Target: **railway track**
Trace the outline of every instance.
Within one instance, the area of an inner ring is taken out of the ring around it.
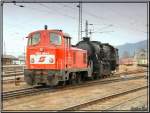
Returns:
[[[60,111],[71,111],[80,110],[82,108],[88,107],[88,106],[96,104],[100,102],[110,101],[109,100],[109,99],[116,98],[120,96],[121,96],[131,93],[144,89],[148,87],[149,86],[144,86],[140,87],[128,90],[120,93],[121,92],[117,93],[107,96],[93,100],[83,103],[77,105],[71,106]],[[109,112],[109,109],[108,110]]]
[[[2,74],[4,78],[5,77],[10,77],[17,76],[24,75],[23,71],[18,71],[16,72],[12,72],[10,73],[6,72]]]
[[[3,72],[2,76],[5,77],[18,76],[23,75],[24,74],[23,70],[18,70],[16,71],[3,71]],[[124,72],[116,73],[115,75],[123,74],[128,73],[126,74],[136,73],[134,74],[142,72],[146,72],[148,70],[134,70],[132,71]]]
[[[88,87],[90,84],[90,86],[93,85],[102,84],[106,84],[110,83],[123,81],[126,80],[131,80],[144,78],[144,76],[136,76],[137,77],[120,78],[122,77],[115,78],[115,77],[111,79],[102,79],[93,81],[89,81],[76,85],[59,86],[53,87],[39,87],[29,88],[17,90],[5,92],[2,93],[2,97],[4,101],[8,100],[22,97],[35,95],[49,92],[53,92],[65,90],[79,88],[84,87]]]
[[[33,88],[28,88],[22,89],[11,91],[5,92],[2,94],[3,100],[7,100],[16,98],[23,97],[29,95],[27,96],[35,94],[38,92],[41,92],[45,90],[49,90],[49,88],[39,87],[35,87]]]
[[[18,72],[12,73],[2,74],[3,78],[3,83],[11,83],[15,81],[15,78],[21,78],[20,81],[21,82],[25,81],[24,80],[23,78],[24,78],[23,72],[21,71],[16,71]],[[124,72],[119,73],[115,73],[114,76],[125,74],[133,74],[145,72],[148,70],[140,70],[136,71],[138,70],[134,71]]]

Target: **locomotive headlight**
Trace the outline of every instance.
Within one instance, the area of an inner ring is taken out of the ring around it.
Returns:
[[[30,61],[30,63],[34,63],[34,58],[31,58]]]
[[[52,59],[51,57],[49,60],[50,63],[53,63],[54,61],[53,57]]]

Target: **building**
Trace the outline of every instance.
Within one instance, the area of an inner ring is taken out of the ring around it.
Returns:
[[[134,58],[136,61],[136,63],[137,65],[146,66],[148,65],[148,60],[147,62],[148,58],[147,60],[148,55],[147,57],[147,51],[145,49],[141,49],[137,52],[136,53],[134,57]]]
[[[13,63],[18,64],[25,64],[25,56],[21,55],[23,56],[18,56],[18,59]]]
[[[15,56],[11,55],[3,55],[3,57],[1,59],[2,64],[5,65],[13,65],[14,63],[14,61],[18,60]]]

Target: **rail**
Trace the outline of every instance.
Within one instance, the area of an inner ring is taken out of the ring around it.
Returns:
[[[3,83],[8,83],[15,82],[16,85],[16,81],[21,82],[25,81],[24,80],[24,76],[22,75],[24,75],[23,71],[19,70],[17,70],[14,74],[14,71],[10,71],[6,73],[6,71],[4,74],[4,71],[2,75],[3,79]],[[140,70],[136,70],[125,72],[114,73],[113,75],[116,76],[122,75],[123,74],[127,74],[125,75],[129,74],[133,74],[147,72],[147,70],[146,69],[142,70],[144,69]]]
[[[32,87],[30,88],[17,90],[4,92],[2,94],[2,99],[5,100],[10,100],[10,99],[22,97],[31,95],[31,96],[35,94],[38,94],[50,92],[62,91],[63,90],[74,89],[84,87],[89,87],[89,85],[92,86],[90,85],[106,84],[116,82],[120,82],[126,80],[132,80],[144,78],[144,76],[134,76],[136,77],[122,78],[121,77],[110,79],[111,80],[105,79],[103,80],[89,81],[76,85],[61,86],[51,87],[38,87],[38,90],[35,86],[35,88]]]
[[[149,86],[144,86],[136,88],[121,92],[122,93],[118,92],[120,93],[117,93],[107,96],[93,100],[83,103],[77,105],[71,106],[60,111],[70,111],[81,110],[79,109],[84,108],[91,105],[96,104],[100,102],[102,102],[110,100],[110,99],[118,97],[124,95],[138,91],[144,89],[148,87]]]

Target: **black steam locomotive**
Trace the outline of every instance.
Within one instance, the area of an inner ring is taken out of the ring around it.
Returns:
[[[102,43],[98,41],[90,41],[90,38],[86,37],[84,37],[83,40],[77,43],[76,46],[77,47],[81,49],[87,50],[88,58],[88,65],[90,65],[92,72],[92,76],[93,74],[95,79],[103,77],[106,75],[111,75],[112,72],[116,70],[118,70],[119,62],[118,49],[113,47],[113,46],[107,43]]]

